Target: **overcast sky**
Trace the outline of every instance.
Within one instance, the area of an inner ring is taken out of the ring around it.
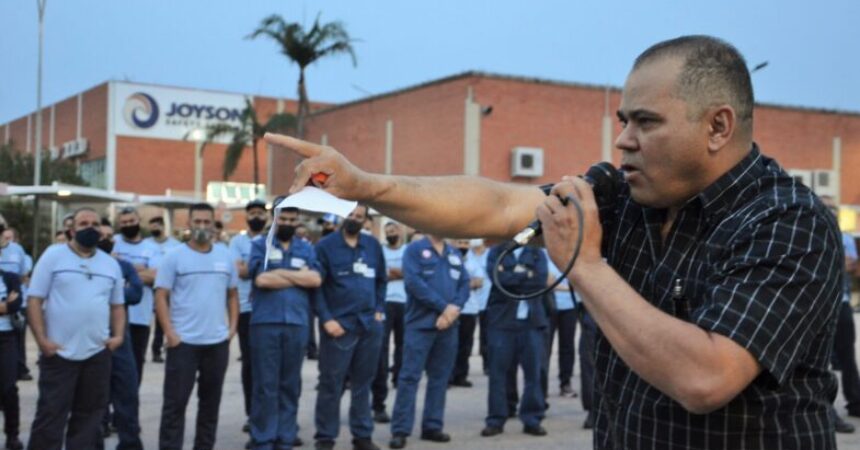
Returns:
[[[746,57],[751,67],[768,60],[769,65],[752,76],[758,101],[860,112],[860,0],[777,1],[731,0],[720,2],[674,1],[629,2],[625,1],[455,0],[412,1],[402,0],[259,1],[195,0],[46,0],[43,99],[45,106],[111,79],[294,98],[298,69],[281,56],[273,41],[244,39],[267,14],[278,13],[288,20],[310,24],[320,11],[323,21],[341,20],[354,38],[358,64],[355,68],[347,56],[322,61],[308,70],[308,89],[312,100],[341,102],[381,93],[468,70],[621,86],[636,54],[657,41],[685,34],[713,34],[734,43]],[[35,110],[37,53],[37,0],[0,0],[0,124]]]

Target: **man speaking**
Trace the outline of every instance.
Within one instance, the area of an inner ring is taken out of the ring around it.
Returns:
[[[815,449],[836,448],[828,408],[837,384],[827,369],[840,295],[841,243],[836,222],[815,195],[760,152],[753,140],[753,96],[747,64],[735,48],[721,40],[704,36],[687,36],[656,44],[638,56],[626,81],[618,113],[623,129],[616,141],[625,175],[617,180],[618,194],[596,200],[590,184],[577,177],[566,177],[546,196],[534,186],[504,184],[471,177],[405,177],[370,174],[355,167],[333,149],[271,134],[266,141],[292,149],[307,159],[298,166],[293,190],[299,190],[315,172],[329,175],[322,188],[337,196],[363,201],[383,213],[426,232],[450,236],[511,237],[536,217],[541,221],[547,252],[557,267],[567,267],[580,231],[584,236],[577,261],[568,276],[600,330],[595,349],[596,448],[655,449],[696,448]],[[580,230],[575,204],[583,206],[583,224]]]

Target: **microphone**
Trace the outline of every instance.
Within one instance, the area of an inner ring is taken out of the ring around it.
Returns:
[[[607,162],[600,162],[590,167],[582,177],[587,182],[591,185],[598,205],[611,201],[618,195],[622,180],[621,172]],[[524,246],[535,237],[542,234],[541,224],[539,220],[535,220],[525,228],[514,236],[513,240],[519,248]],[[554,185],[552,184],[546,184],[539,187],[547,195],[549,195]],[[566,199],[562,199],[562,203],[566,204]]]

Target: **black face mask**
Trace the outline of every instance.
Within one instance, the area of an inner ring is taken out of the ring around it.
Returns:
[[[295,232],[296,227],[292,225],[278,225],[276,235],[279,241],[284,242],[291,240]]]
[[[458,249],[462,256],[465,256],[468,252],[469,249],[467,248],[458,248]]]
[[[357,235],[361,231],[362,227],[362,223],[356,220],[352,219],[346,219],[343,224],[343,228],[346,233],[347,234],[352,236]]]
[[[130,239],[136,238],[140,232],[140,224],[135,224],[137,225],[132,225],[119,228],[121,232],[125,238]]]
[[[399,240],[399,236],[393,235],[395,236],[386,236],[386,239],[389,245],[392,246],[396,245],[397,244]]]
[[[98,248],[106,253],[110,254],[113,250],[114,244],[112,240],[102,239],[97,244]]]
[[[260,232],[265,227],[266,223],[266,219],[258,218],[252,218],[247,221],[250,230],[254,232]]]
[[[324,236],[331,234],[334,230],[335,229],[329,228],[323,228],[321,232],[321,235]]]
[[[97,228],[91,227],[75,231],[74,240],[80,245],[85,248],[94,248],[98,243],[101,237],[100,231]]]
[[[162,230],[158,229],[154,229],[150,231],[151,236],[155,238],[160,238],[162,235]]]

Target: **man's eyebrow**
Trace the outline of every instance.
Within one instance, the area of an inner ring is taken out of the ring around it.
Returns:
[[[636,120],[644,117],[649,118],[660,118],[661,116],[657,113],[653,111],[647,109],[643,109],[635,109],[626,113],[619,109],[617,113],[619,120]]]

